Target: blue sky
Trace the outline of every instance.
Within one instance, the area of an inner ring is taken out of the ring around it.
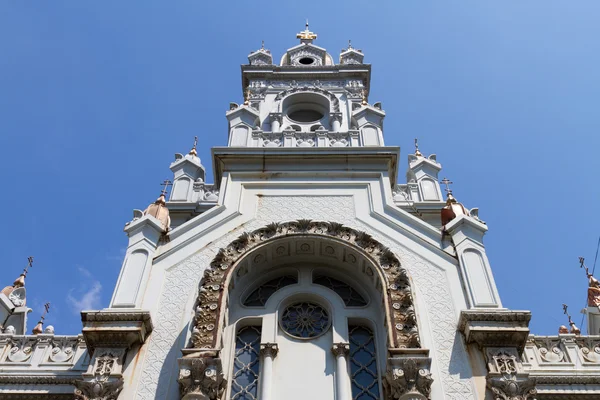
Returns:
[[[316,42],[336,56],[351,38],[354,46],[363,50],[373,69],[370,100],[384,102],[386,144],[402,146],[401,181],[416,136],[425,154],[436,153],[444,168],[442,174],[454,181],[454,193],[468,208],[477,207],[490,229],[484,241],[505,307],[533,310],[532,332],[551,335],[565,321],[560,305],[567,302],[579,325],[587,283],[576,258],[584,255],[592,267],[599,233],[599,160],[600,26],[597,22],[600,8],[598,1],[394,1],[384,2],[168,1],[62,1],[32,2],[4,0],[0,5],[0,170],[4,201],[0,286],[12,284],[31,254],[37,259],[26,283],[32,319],[38,320],[44,301],[54,304],[47,321],[61,334],[80,331],[79,308],[107,307],[128,240],[122,230],[135,208],[143,208],[159,194],[161,180],[172,177],[168,168],[174,153],[188,151],[195,135],[199,136],[199,156],[211,171],[210,147],[227,144],[225,113],[230,101],[242,102],[239,67],[263,39],[277,60],[286,49],[296,44],[295,34],[303,29],[305,17],[319,37]]]

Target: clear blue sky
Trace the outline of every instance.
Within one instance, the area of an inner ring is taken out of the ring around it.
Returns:
[[[31,318],[37,321],[44,301],[54,303],[48,320],[61,335],[80,331],[79,307],[107,307],[128,240],[122,230],[135,208],[143,208],[159,194],[161,180],[172,176],[168,168],[175,152],[187,152],[196,134],[200,139],[199,155],[210,171],[210,146],[227,144],[225,112],[230,101],[241,102],[240,66],[263,39],[278,61],[283,52],[297,43],[295,36],[309,17],[311,29],[320,35],[316,43],[336,56],[350,38],[373,66],[371,101],[382,101],[387,114],[385,125],[386,144],[402,146],[401,181],[414,137],[419,137],[422,152],[437,154],[445,175],[455,182],[454,193],[468,207],[478,207],[490,230],[484,241],[505,307],[533,310],[532,330],[539,334],[553,334],[565,320],[560,305],[568,302],[578,324],[586,296],[586,281],[576,259],[584,255],[592,265],[600,228],[599,206],[600,90],[600,1],[391,1],[387,2],[261,1],[3,1],[0,5],[0,175],[3,187],[0,286],[12,284],[31,254],[37,259],[27,282]]]

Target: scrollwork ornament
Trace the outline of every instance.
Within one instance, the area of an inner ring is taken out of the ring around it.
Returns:
[[[400,363],[389,368],[386,377],[386,388],[391,399],[405,399],[408,394],[410,399],[421,400],[430,399],[431,387],[433,379],[427,365],[431,361],[428,359],[415,359],[410,357],[395,361]]]

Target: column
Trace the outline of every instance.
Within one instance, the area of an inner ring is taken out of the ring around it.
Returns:
[[[348,381],[349,376],[348,372],[347,359],[350,349],[350,344],[341,342],[339,343],[334,343],[332,347],[332,351],[336,358],[336,400],[351,400],[350,385]]]
[[[271,124],[271,132],[280,132],[281,125],[282,119],[282,114],[280,113],[270,113],[269,117]]]
[[[260,395],[260,400],[271,400],[271,392],[273,376],[273,360],[276,356],[278,352],[278,345],[275,343],[265,343],[260,345],[260,351],[262,366],[260,388],[261,386]]]
[[[339,131],[341,126],[342,114],[340,113],[331,113],[330,115],[331,123],[331,127],[333,132],[337,132]]]

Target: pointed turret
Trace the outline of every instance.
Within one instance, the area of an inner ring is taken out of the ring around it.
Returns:
[[[144,211],[144,215],[150,215],[156,218],[162,225],[165,232],[167,232],[170,228],[170,221],[169,210],[166,206],[166,200],[165,198],[168,185],[172,185],[170,180],[165,180],[163,184],[161,184],[165,186],[160,195],[155,202],[149,205]]]

